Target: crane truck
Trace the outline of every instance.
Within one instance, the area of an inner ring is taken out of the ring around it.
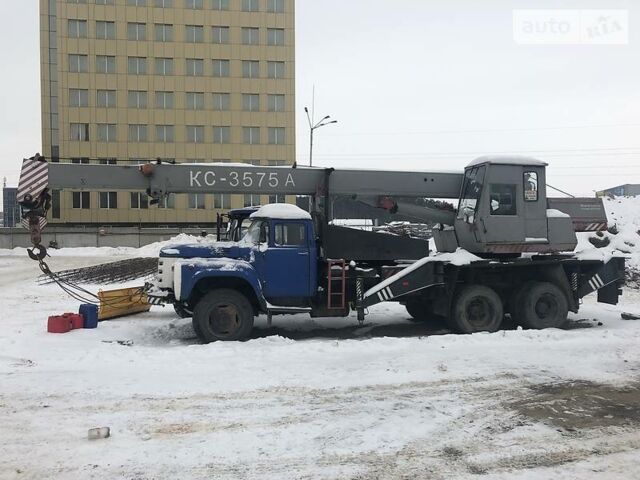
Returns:
[[[310,213],[288,204],[266,205],[243,217],[250,221],[246,235],[233,241],[170,246],[161,250],[156,280],[146,288],[152,304],[173,304],[179,314],[193,317],[194,330],[203,342],[244,339],[251,333],[254,317],[306,313],[314,317],[345,317],[355,310],[359,321],[363,321],[368,308],[382,302],[401,302],[414,319],[446,318],[452,330],[463,333],[499,330],[506,313],[526,328],[562,327],[569,312],[577,312],[583,297],[597,291],[597,301],[616,305],[624,279],[625,258],[589,259],[573,253],[579,231],[601,231],[608,227],[601,199],[577,198],[559,199],[547,198],[546,163],[527,157],[482,157],[469,164],[462,173],[386,171],[214,164],[178,164],[148,163],[137,166],[54,163],[37,156],[24,160],[17,195],[23,211],[23,224],[32,231],[30,257],[42,261],[47,251],[40,243],[53,189],[145,191],[156,202],[171,193],[242,193],[311,196]],[[330,222],[331,200],[344,195],[387,210],[439,222],[432,235],[438,252],[431,254],[428,241],[334,225]],[[458,199],[458,210],[423,207],[406,200],[426,197],[436,199]]]

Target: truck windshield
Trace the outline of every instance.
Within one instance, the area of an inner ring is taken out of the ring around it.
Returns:
[[[458,219],[467,219],[472,224],[478,207],[485,174],[485,166],[480,166],[478,167],[470,168],[465,173],[465,177],[459,206],[458,215]]]

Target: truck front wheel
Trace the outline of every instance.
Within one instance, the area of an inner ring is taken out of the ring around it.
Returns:
[[[248,299],[242,294],[234,290],[226,289],[219,289],[211,292],[203,297],[197,304],[193,313],[193,324],[195,332],[203,343],[210,343],[216,341],[235,341],[247,338],[252,331],[254,319],[252,306]]]
[[[500,298],[495,291],[488,287],[481,285],[468,285],[461,288],[454,299],[450,318],[451,326],[453,329],[466,334],[480,332],[494,332],[498,330],[502,324],[504,312],[502,302]]]
[[[546,282],[531,282],[526,284],[516,296],[518,301],[514,306],[515,316],[516,321],[526,327],[534,329],[557,328],[561,327],[566,323],[568,314],[568,302],[566,297],[559,287],[552,283]]]

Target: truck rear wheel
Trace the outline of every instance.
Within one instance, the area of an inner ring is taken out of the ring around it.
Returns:
[[[524,326],[530,328],[534,329],[557,328],[561,327],[566,323],[568,314],[568,302],[564,294],[559,287],[552,283],[546,282],[532,282],[524,285],[522,289],[516,296],[518,302],[514,305],[515,315],[515,319]]]
[[[486,331],[487,332],[494,332],[498,330],[502,324],[504,313],[502,302],[500,298],[496,292],[490,288],[482,285],[469,285],[461,288],[454,299],[450,319],[450,326],[455,330],[467,334]]]
[[[252,330],[254,321],[253,310],[250,302],[245,296],[235,290],[225,289],[218,289],[204,296],[196,305],[193,316],[193,324],[195,332],[204,343],[210,343],[216,341],[235,341],[247,338]]]

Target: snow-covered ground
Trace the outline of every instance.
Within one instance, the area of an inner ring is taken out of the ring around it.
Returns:
[[[52,286],[37,286],[38,269],[21,250],[0,252],[0,479],[166,479],[311,478],[315,479],[460,478],[515,479],[640,479],[640,321],[621,319],[621,312],[640,314],[640,291],[626,288],[620,306],[599,305],[589,296],[566,330],[526,331],[510,326],[496,334],[450,335],[441,325],[412,323],[401,305],[379,305],[361,327],[355,319],[313,320],[306,316],[276,317],[272,328],[260,317],[251,341],[198,345],[189,320],[178,320],[171,309],[155,307],[148,313],[101,323],[99,328],[58,335],[45,333],[47,315],[77,310],[77,303]],[[621,230],[599,254],[625,253],[638,266],[637,201],[606,201],[607,208]],[[54,252],[50,264],[55,271],[142,255],[155,256],[160,243],[141,249],[67,249]],[[88,428],[111,427],[111,438],[88,441]],[[583,237],[579,249],[592,248]]]
[[[628,290],[620,307],[599,306],[590,298],[568,330],[526,331],[514,329],[470,336],[451,335],[437,325],[413,324],[401,306],[380,305],[360,327],[355,319],[321,321],[302,316],[277,318],[271,328],[260,318],[252,341],[198,345],[188,320],[178,320],[171,310],[154,307],[150,313],[101,323],[99,328],[58,335],[45,333],[47,314],[76,310],[77,304],[52,286],[36,286],[37,264],[23,257],[0,257],[0,289],[3,297],[0,327],[0,479],[88,478],[168,479],[185,478],[470,478],[484,472],[486,478],[636,478],[640,477],[640,321],[621,321],[620,311],[640,312],[640,293]],[[113,257],[59,257],[50,262],[57,270],[118,259]],[[87,441],[88,428],[109,426],[113,436],[104,440]]]

